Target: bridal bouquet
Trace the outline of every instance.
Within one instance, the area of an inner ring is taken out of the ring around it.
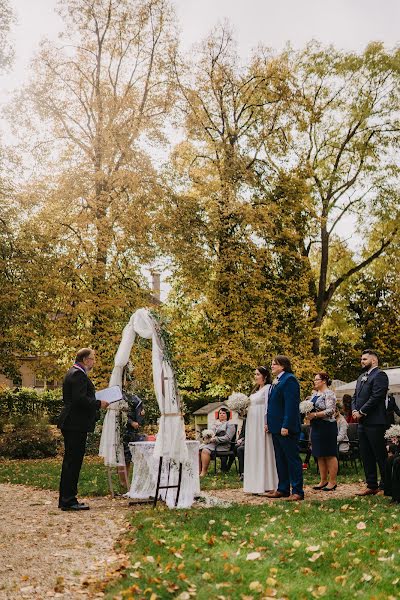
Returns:
[[[396,425],[391,425],[386,431],[384,437],[389,440],[394,439],[400,440],[400,425],[398,424],[394,424]]]
[[[214,436],[214,431],[211,429],[204,429],[203,431],[202,429],[201,435],[205,443],[208,443]]]
[[[239,392],[235,392],[230,395],[226,404],[232,411],[236,411],[239,415],[239,416],[244,417],[247,413],[248,408],[250,403],[249,397],[244,394]]]
[[[305,400],[301,402],[300,401],[299,408],[301,414],[306,415],[313,411],[314,409],[314,405],[312,401],[310,400]]]

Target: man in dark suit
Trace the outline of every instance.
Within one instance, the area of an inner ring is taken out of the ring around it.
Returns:
[[[358,424],[358,432],[360,452],[365,474],[367,488],[356,495],[364,496],[376,494],[379,490],[384,488],[385,463],[387,458],[384,434],[387,427],[386,404],[386,398],[388,390],[388,375],[379,369],[377,353],[369,349],[362,352],[361,363],[364,373],[358,378],[354,395],[352,401],[352,412],[353,418]],[[377,464],[378,464],[381,477],[379,485],[377,475]]]
[[[58,426],[62,432],[65,450],[61,474],[59,493],[59,509],[73,511],[89,510],[89,506],[77,501],[77,486],[86,446],[87,433],[94,431],[96,421],[99,417],[99,409],[108,407],[108,402],[95,399],[95,387],[88,376],[95,363],[95,352],[89,348],[83,348],[77,352],[75,363],[68,371],[63,382],[63,395],[64,407],[58,421]]]
[[[290,500],[299,501],[304,499],[302,462],[300,458],[298,445],[301,427],[299,407],[300,399],[300,388],[299,383],[293,373],[289,358],[283,355],[278,355],[272,360],[271,369],[272,373],[275,377],[271,390],[268,402],[266,430],[272,433],[278,477],[279,481],[277,490],[266,494],[271,498],[289,497]]]
[[[400,416],[400,409],[396,402],[394,395],[390,392],[387,397],[386,404],[387,425],[389,426],[390,425],[395,424],[395,420],[394,415],[396,414],[399,418]]]

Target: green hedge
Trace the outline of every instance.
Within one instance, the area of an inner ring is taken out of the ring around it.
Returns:
[[[17,388],[12,390],[8,389],[0,391],[0,421],[15,417],[30,415],[38,419],[44,416],[48,417],[50,423],[55,424],[63,406],[61,390],[50,390],[42,392],[28,388]]]

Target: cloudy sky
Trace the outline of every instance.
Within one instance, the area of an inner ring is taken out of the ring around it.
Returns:
[[[251,49],[261,43],[280,50],[288,40],[297,48],[313,38],[327,44],[331,43],[343,49],[360,50],[371,40],[383,40],[390,48],[399,42],[400,0],[293,0],[174,0],[182,33],[182,42],[185,50],[189,50],[192,44],[202,39],[218,21],[228,19],[235,29],[240,53],[245,60]],[[10,74],[0,77],[1,95],[6,96],[12,89],[22,84],[29,77],[29,63],[43,37],[56,38],[62,24],[55,10],[58,0],[11,0],[18,21],[13,33],[16,56],[14,68]]]

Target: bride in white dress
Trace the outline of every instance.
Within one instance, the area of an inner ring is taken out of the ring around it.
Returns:
[[[266,491],[277,489],[278,481],[273,443],[271,434],[265,432],[264,428],[268,402],[268,394],[270,387],[271,376],[269,370],[263,366],[259,366],[255,372],[255,376],[256,390],[250,396],[250,404],[247,414],[245,436],[244,471],[244,492],[256,494],[262,494]]]

